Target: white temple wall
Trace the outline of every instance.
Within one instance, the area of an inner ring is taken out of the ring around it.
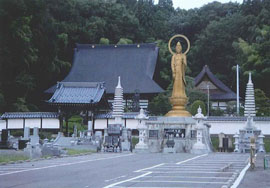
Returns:
[[[0,120],[0,131],[2,131],[2,129],[6,129],[6,121],[4,120]]]
[[[40,128],[41,123],[41,119],[25,119],[25,127],[28,127],[32,128],[36,127]]]
[[[103,129],[107,127],[107,119],[96,119],[95,122],[94,128],[97,129]],[[126,119],[126,128],[132,129],[136,129],[138,124],[138,120],[134,119]],[[108,122],[109,124],[113,124],[114,123],[114,119],[109,119]],[[125,120],[123,118],[122,122],[124,126],[125,124]]]
[[[216,135],[222,133],[226,134],[233,135],[236,133],[239,133],[239,130],[244,128],[246,125],[246,121],[206,121],[204,122],[210,125],[211,125],[210,132],[211,135]],[[254,121],[255,123],[256,128],[262,130],[262,134],[265,135],[269,135],[270,137],[270,121]],[[104,129],[106,126],[107,128],[107,119],[96,119],[95,122],[95,129]],[[132,129],[136,129],[138,124],[138,120],[132,119],[127,119],[126,122],[126,127]],[[114,123],[114,119],[109,119],[109,124]],[[124,125],[124,121],[123,119],[123,123]]]
[[[244,128],[246,126],[246,122],[244,121],[206,121],[210,126],[211,124],[210,133],[211,134],[219,134],[221,133],[233,135],[236,133],[239,133],[239,130]],[[270,135],[270,121],[254,121],[255,125],[256,128],[261,130],[263,135]]]
[[[60,127],[60,123],[59,119],[52,119],[54,118],[49,119],[45,118],[47,119],[42,119],[42,128],[45,129],[59,129]]]
[[[94,129],[103,129],[107,127],[107,119],[96,119],[94,122]]]
[[[42,119],[42,128],[45,129],[59,129],[60,127],[60,123],[59,119],[53,118],[46,119],[48,118],[44,119]],[[24,120],[22,119],[8,119],[7,121],[8,129],[23,129],[24,124]],[[41,120],[40,118],[38,119],[25,119],[25,127],[29,127],[32,128],[36,127],[41,128]],[[0,132],[2,129],[6,129],[6,121],[4,120],[0,120]]]
[[[262,134],[265,135],[270,135],[270,122],[265,122],[259,121],[261,122],[255,122],[256,124],[255,123],[256,128],[262,130]]]
[[[210,126],[211,124],[210,133],[211,134],[218,134],[222,133],[227,134],[232,134],[239,133],[239,130],[244,128],[245,124],[245,122],[235,121],[236,122],[230,121],[227,122],[223,121],[206,121]]]
[[[10,129],[22,129],[23,127],[23,119],[8,119],[7,121],[8,125],[7,128]]]
[[[126,124],[126,128],[133,129],[137,129],[138,124],[138,120],[134,119],[127,119]]]

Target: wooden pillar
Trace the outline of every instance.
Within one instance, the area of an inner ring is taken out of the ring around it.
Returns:
[[[87,107],[86,112],[86,124],[88,127],[89,115],[89,111]]]
[[[63,117],[62,112],[60,106],[58,106],[59,119],[60,123],[60,132],[63,132]]]
[[[40,131],[41,133],[43,128],[41,127],[43,127],[42,122],[43,124],[43,120],[41,116],[40,129]]]
[[[65,120],[65,125],[66,123],[65,128],[66,136],[70,136],[68,134],[68,117],[66,115]]]
[[[94,114],[92,112],[92,131],[94,134],[94,127],[95,121]]]
[[[23,118],[23,130],[25,127],[25,118]]]

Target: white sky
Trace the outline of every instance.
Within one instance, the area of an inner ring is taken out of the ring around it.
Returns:
[[[181,9],[185,9],[198,8],[204,5],[214,1],[214,0],[173,0],[173,4],[175,8],[180,7]],[[215,0],[217,1],[223,3],[232,2],[236,2],[241,3],[244,1],[242,0]],[[155,2],[158,2],[158,0],[155,0]]]

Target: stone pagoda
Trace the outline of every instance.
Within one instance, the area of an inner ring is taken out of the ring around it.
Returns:
[[[264,137],[262,134],[261,130],[257,129],[253,120],[253,117],[249,115],[247,119],[246,126],[242,129],[239,130],[239,134],[235,134],[234,136],[235,140],[235,152],[245,153],[250,152],[251,137],[255,139],[255,144],[256,152],[265,152],[263,139]]]
[[[246,116],[246,117],[250,115],[251,116],[256,116],[255,101],[254,92],[254,88],[251,77],[251,72],[249,72],[249,80],[247,84],[245,99],[245,103],[244,116]]]
[[[123,89],[121,85],[120,75],[118,78],[118,83],[115,89],[115,92],[113,106],[113,110],[112,115],[115,119],[115,124],[122,124],[122,119],[124,111],[123,98]]]

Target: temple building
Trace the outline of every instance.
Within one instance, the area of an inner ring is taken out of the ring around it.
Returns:
[[[133,106],[137,106],[135,111],[139,111],[140,108],[148,109],[148,101],[155,95],[164,91],[153,79],[157,61],[159,48],[153,43],[148,44],[113,45],[77,44],[75,49],[72,67],[69,73],[64,79],[48,89],[44,91],[52,96],[47,102],[57,108],[60,115],[61,124],[60,127],[63,127],[63,119],[68,120],[69,116],[76,111],[80,113],[84,117],[85,125],[91,120],[94,128],[95,115],[99,113],[106,113],[110,111],[113,105],[115,87],[118,82],[118,77],[121,77],[121,85],[124,89],[123,92],[124,108],[132,108]],[[66,124],[66,133],[68,128]]]
[[[212,108],[219,108],[226,111],[227,103],[231,101],[236,101],[237,96],[236,95],[231,89],[224,84],[212,73],[207,65],[205,65],[202,70],[195,78],[195,87],[199,90],[207,94],[208,94],[208,88],[209,90],[209,96],[212,106]]]
[[[164,91],[153,79],[155,69],[159,50],[155,43],[151,43],[149,44],[114,45],[103,45],[81,44],[77,44],[74,53],[73,65],[69,73],[61,82],[61,84],[69,82],[75,84],[74,86],[76,89],[76,83],[92,83],[103,82],[107,99],[112,106],[115,85],[117,85],[117,79],[119,75],[121,78],[121,83],[124,89],[124,93],[123,93],[126,107],[130,103],[136,93],[140,95],[139,99],[140,107],[147,108],[149,99],[154,95]],[[52,94],[56,92],[57,84],[45,91]],[[52,98],[49,102],[55,103]],[[70,96],[74,96],[74,91]]]

